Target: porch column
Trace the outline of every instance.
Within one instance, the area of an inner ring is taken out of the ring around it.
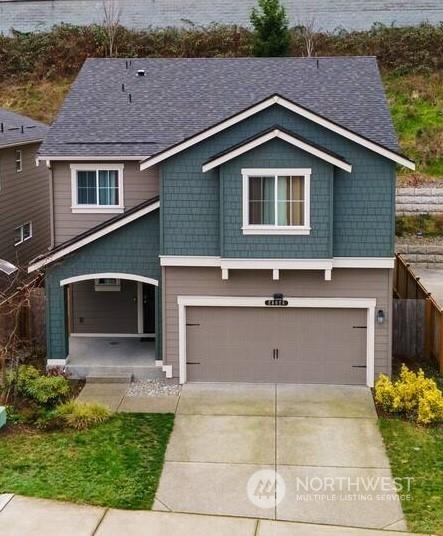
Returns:
[[[66,287],[60,287],[59,278],[48,272],[46,279],[46,321],[47,343],[47,359],[66,359],[68,352],[67,313]]]

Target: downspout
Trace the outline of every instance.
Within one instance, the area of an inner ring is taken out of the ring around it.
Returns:
[[[46,160],[46,164],[49,170],[49,186],[50,208],[50,243],[49,250],[52,250],[55,246],[55,237],[54,214],[54,196],[53,173],[53,169],[50,160]]]

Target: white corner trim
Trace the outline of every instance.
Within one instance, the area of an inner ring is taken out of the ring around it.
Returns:
[[[165,372],[167,380],[173,377],[172,374],[172,365],[162,365],[162,371]]]
[[[369,387],[373,387],[374,383],[375,339],[375,316],[376,298],[306,298],[286,297],[289,308],[335,308],[358,309],[366,309],[367,313],[366,370],[366,383]],[[186,357],[186,307],[190,306],[195,307],[249,307],[253,308],[266,307],[265,301],[269,297],[239,297],[217,296],[177,296],[179,323],[179,381],[181,385],[187,382]]]
[[[352,165],[298,138],[278,129],[275,129],[251,141],[246,143],[227,153],[206,163],[201,167],[204,173],[213,169],[255,148],[276,138],[280,139],[331,164],[349,173],[352,172]]]
[[[149,213],[160,208],[160,204],[158,201],[137,211],[98,231],[52,254],[41,260],[37,260],[31,263],[28,268],[28,273],[30,273],[41,268],[46,265],[51,263],[60,258],[100,238]]]
[[[164,255],[159,257],[161,266],[202,267],[214,267],[228,269],[269,270],[330,270],[336,268],[385,268],[392,269],[396,260],[392,257],[335,257],[331,259],[278,259],[270,258],[266,259],[232,258],[192,256],[170,256]]]
[[[370,150],[410,169],[415,170],[415,164],[410,160],[373,142],[310,111],[278,95],[275,95],[255,105],[254,105],[216,125],[158,154],[148,158],[141,162],[140,169],[143,170],[153,166],[190,147],[256,114],[265,109],[277,104],[325,128]]]
[[[65,286],[65,285],[88,280],[99,279],[103,278],[106,279],[121,279],[135,281],[150,284],[158,287],[158,280],[138,275],[127,273],[123,273],[105,272],[107,273],[102,273],[84,274],[64,279],[60,281],[60,286]]]

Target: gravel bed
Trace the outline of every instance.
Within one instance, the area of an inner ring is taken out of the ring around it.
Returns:
[[[163,379],[145,379],[143,380],[136,380],[130,384],[129,388],[126,394],[127,397],[132,398],[146,398],[160,396],[177,396],[180,392],[180,386],[174,382],[169,382]]]

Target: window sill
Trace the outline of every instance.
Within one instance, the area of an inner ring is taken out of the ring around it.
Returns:
[[[19,242],[14,243],[14,247],[15,247],[19,246],[28,241],[33,238],[31,237],[33,236],[30,236],[28,237],[23,240],[22,240]]]
[[[245,226],[241,228],[244,235],[310,235],[311,231],[311,227],[281,227],[275,226],[271,227],[253,226]]]
[[[102,207],[99,206],[95,207],[71,207],[72,213],[75,214],[90,214],[115,213],[115,214],[124,212],[124,207]]]

